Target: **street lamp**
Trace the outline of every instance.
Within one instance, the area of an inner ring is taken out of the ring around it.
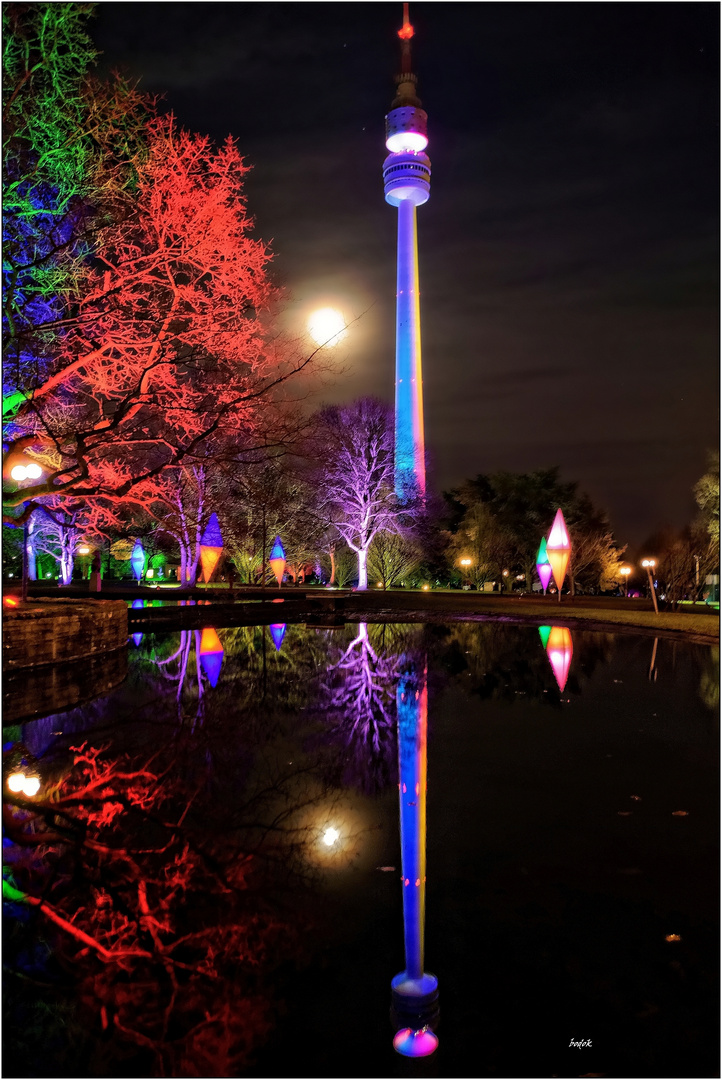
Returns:
[[[647,570],[651,595],[652,597],[655,613],[659,614],[659,610],[652,575],[652,570],[656,564],[656,560],[652,559],[643,559],[641,565]]]
[[[42,467],[36,461],[19,462],[10,469],[10,476],[19,486],[27,481],[37,481],[42,477],[43,473]],[[27,601],[28,581],[28,524],[26,519],[23,526],[22,584],[22,601]]]
[[[470,579],[470,575],[468,569],[471,566],[472,562],[471,558],[467,557],[460,558],[460,565],[466,569],[466,580],[467,584],[463,586],[465,589],[469,587],[471,583]]]
[[[620,568],[620,574],[623,576],[625,585],[625,598],[628,598],[628,584],[629,576],[631,573],[631,567],[624,566]]]

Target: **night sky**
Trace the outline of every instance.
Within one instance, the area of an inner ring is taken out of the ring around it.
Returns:
[[[432,486],[443,490],[481,472],[559,467],[608,511],[618,541],[636,545],[664,524],[681,528],[695,514],[691,487],[706,469],[706,450],[718,447],[719,381],[719,6],[715,3],[411,3],[414,67],[430,125],[431,200],[418,211],[426,436]],[[318,404],[372,393],[393,401],[396,213],[383,199],[384,118],[394,95],[401,3],[108,3],[100,3],[92,32],[106,67],[118,68],[164,100],[185,126],[220,140],[232,133],[252,170],[246,186],[258,236],[273,243],[275,275],[288,291],[287,328],[300,333],[311,310],[330,304],[359,319],[341,349],[344,373],[318,393]]]

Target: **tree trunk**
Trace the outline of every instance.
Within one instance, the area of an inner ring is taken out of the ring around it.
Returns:
[[[330,546],[329,550],[329,554],[331,565],[331,574],[329,584],[334,584],[335,582],[336,571],[335,556],[335,546]]]
[[[359,572],[358,589],[361,590],[366,590],[368,585],[367,558],[368,550],[369,549],[365,548],[358,551],[358,568]]]

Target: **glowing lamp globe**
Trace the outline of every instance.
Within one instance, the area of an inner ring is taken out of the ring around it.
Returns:
[[[130,560],[134,575],[139,582],[141,580],[145,563],[145,553],[144,548],[140,540],[136,540],[132,552]]]
[[[308,327],[309,333],[316,344],[321,347],[338,345],[347,333],[347,324],[341,312],[332,308],[324,308],[316,311],[309,318]]]
[[[551,529],[546,541],[547,558],[551,566],[554,579],[560,591],[566,574],[571,552],[571,543],[562,512],[560,507],[557,512]]]
[[[564,690],[568,676],[573,653],[571,633],[568,627],[552,626],[546,644],[546,652],[560,690]]]
[[[279,535],[277,535],[271,550],[269,560],[270,565],[280,588],[286,563],[286,554]]]
[[[426,1027],[415,1031],[410,1028],[401,1029],[394,1037],[393,1042],[394,1049],[400,1054],[407,1057],[422,1057],[431,1055],[438,1047],[438,1037]]]
[[[203,580],[208,583],[217,565],[223,550],[223,541],[217,514],[213,512],[210,517],[201,538],[200,549],[200,558]]]
[[[12,469],[10,474],[12,479],[18,482],[27,479],[27,470],[25,465],[15,465]]]
[[[224,653],[222,644],[215,629],[211,628],[204,628],[201,635],[200,652],[201,665],[207,676],[212,687],[216,686],[219,679]]]
[[[269,631],[276,650],[279,651],[283,642],[287,626],[286,624],[269,624]]]
[[[39,479],[42,475],[42,467],[36,462],[31,462],[26,467],[26,474],[29,479]]]

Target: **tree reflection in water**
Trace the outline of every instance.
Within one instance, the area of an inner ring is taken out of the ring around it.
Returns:
[[[358,624],[356,635],[349,644],[333,639],[330,644],[327,668],[318,682],[319,694],[315,708],[323,717],[324,726],[323,741],[334,743],[344,748],[340,780],[341,786],[351,786],[367,794],[374,794],[395,783],[397,764],[396,724],[397,708],[396,694],[399,677],[414,655],[419,652],[423,627],[398,624],[368,624],[363,622]]]

